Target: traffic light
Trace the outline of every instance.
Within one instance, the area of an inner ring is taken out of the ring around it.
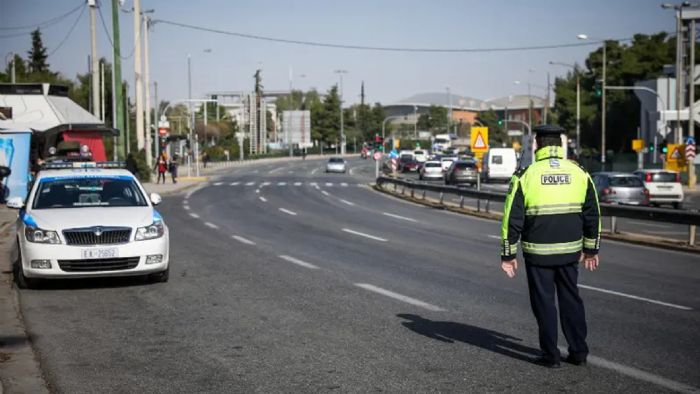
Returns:
[[[659,150],[659,151],[665,155],[668,151],[667,142],[668,141],[664,140],[662,142],[658,144]]]
[[[648,151],[653,153],[655,149],[655,147],[653,143],[649,143],[648,150]]]
[[[505,122],[501,119],[497,119],[499,120],[497,122],[498,126],[502,126],[504,123]]]
[[[596,97],[601,97],[602,95],[602,86],[600,82],[598,81],[596,81],[594,87],[594,93]]]

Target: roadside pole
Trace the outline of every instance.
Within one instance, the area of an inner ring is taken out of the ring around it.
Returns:
[[[119,158],[126,160],[126,126],[124,121],[125,113],[129,109],[122,106],[122,88],[120,43],[119,20],[119,0],[112,0],[112,29],[113,35],[112,39],[113,45],[113,57],[112,82],[114,110],[113,119],[113,127],[120,130],[119,137],[117,138],[118,154]]]
[[[94,116],[99,118],[101,117],[100,104],[99,77],[99,59],[97,54],[96,31],[96,0],[88,0],[88,5],[90,13],[91,48],[91,92],[93,105],[92,110]]]
[[[694,37],[689,45],[690,49],[690,65],[688,83],[689,81],[689,109],[688,140],[694,141],[695,118],[694,120],[695,112],[695,47],[696,27],[695,19],[690,20],[690,31],[687,37]],[[688,160],[688,186],[690,190],[694,190],[696,187],[696,177],[694,160]]]

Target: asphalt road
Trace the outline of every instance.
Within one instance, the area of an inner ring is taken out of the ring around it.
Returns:
[[[530,312],[524,270],[510,280],[498,269],[498,223],[412,205],[361,186],[373,176],[373,162],[351,160],[351,174],[325,175],[320,160],[237,169],[186,196],[166,198],[160,209],[171,231],[172,278],[167,284],[147,285],[138,279],[102,280],[50,283],[44,289],[21,291],[20,298],[24,317],[48,380],[56,392],[486,392],[504,391],[645,392],[691,391],[700,386],[699,268],[697,255],[603,241],[601,270],[581,273],[582,293],[587,308],[591,354],[588,366],[548,370],[528,362],[537,349],[536,323]]]

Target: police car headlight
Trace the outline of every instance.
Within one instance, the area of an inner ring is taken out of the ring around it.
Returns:
[[[27,241],[35,243],[54,244],[60,244],[61,242],[59,237],[56,231],[46,230],[38,228],[32,227],[25,227],[25,236]]]
[[[136,241],[145,240],[156,239],[162,237],[164,234],[164,226],[162,221],[155,221],[154,223],[148,226],[138,228],[136,232],[135,239]]]

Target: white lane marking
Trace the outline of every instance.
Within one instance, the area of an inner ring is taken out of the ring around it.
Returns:
[[[310,269],[319,269],[319,267],[315,265],[305,262],[290,256],[286,255],[279,255],[278,257],[291,263]]]
[[[240,182],[232,182],[231,181],[230,186],[235,186],[240,184]]]
[[[260,187],[263,187],[268,186],[272,183],[270,182],[264,182],[262,183],[261,183]]]
[[[296,182],[295,181],[294,186],[302,186],[302,182]]]
[[[248,182],[244,185],[249,186],[251,186],[255,184],[255,182]]]
[[[267,202],[267,199],[264,197],[261,196],[259,197],[260,201],[265,202]]]
[[[187,198],[186,198],[182,201],[183,205],[187,205],[189,202]]]
[[[320,168],[316,168],[311,171],[311,175],[314,175],[319,169]]]
[[[683,310],[692,310],[692,308],[690,307],[669,303],[651,299],[628,294],[610,290],[595,287],[581,284],[578,284],[578,287],[590,290],[628,298],[660,305]]]
[[[500,240],[502,238],[498,235],[488,235],[489,238],[491,238]]]
[[[352,168],[349,170],[349,174],[352,175],[354,175],[354,170],[356,169]]]
[[[287,183],[285,182],[279,182],[278,181],[277,186],[286,186]]]
[[[441,312],[445,311],[445,309],[420,300],[387,290],[370,284],[362,283],[355,283],[355,286],[359,287],[372,292],[386,296],[390,298],[423,308],[428,310],[437,312]]]
[[[287,214],[294,216],[298,215],[297,214],[296,212],[291,211],[284,208],[279,208],[279,212],[280,211]]]
[[[243,237],[235,235],[233,235],[232,238],[242,243],[250,245],[256,245],[256,243]]]
[[[392,217],[398,219],[413,222],[417,222],[417,220],[412,218],[407,217],[394,214],[385,212],[381,213],[386,216]]]
[[[279,167],[269,171],[268,173],[271,174],[281,171],[285,168],[283,167]]]
[[[323,195],[328,196],[330,195],[327,191],[323,190],[321,192]]]
[[[317,187],[318,185],[316,182],[313,182],[309,183],[310,186]]]
[[[333,185],[333,183],[331,182],[327,182],[326,181],[325,186],[330,187],[334,186]]]
[[[344,182],[343,182],[339,184],[341,185],[339,186],[344,187],[348,187],[348,184]]]
[[[183,205],[183,209],[188,210],[190,210],[190,206],[188,205]]]
[[[340,199],[341,202],[345,204],[351,206],[353,206],[356,205],[352,202],[342,199]]]
[[[612,370],[624,375],[662,387],[669,389],[676,392],[689,393],[696,393],[700,391],[698,388],[653,374],[639,369],[621,364],[588,354],[587,359],[588,363],[595,366]],[[560,351],[564,352],[568,351],[565,347],[559,346]]]
[[[214,224],[209,222],[205,222],[204,224],[208,227],[212,228],[213,229],[219,229],[219,227],[218,226]]]
[[[258,170],[253,170],[252,173],[257,173],[260,171]]]
[[[223,185],[223,182],[216,182],[212,185],[216,186],[220,186]]]
[[[647,226],[651,227],[662,228],[668,228],[671,226],[664,224],[651,223],[647,222],[634,220],[630,220],[630,223],[637,225]]]
[[[343,227],[342,231],[352,234],[364,237],[382,242],[388,242],[388,240],[383,238],[364,233],[349,229]]]
[[[288,171],[288,174],[292,174],[295,172],[293,171]]]
[[[197,219],[198,217],[199,219],[199,215],[195,213],[190,213],[189,215],[193,218]]]
[[[260,189],[256,189],[255,192],[257,194],[261,193],[260,192]]]

